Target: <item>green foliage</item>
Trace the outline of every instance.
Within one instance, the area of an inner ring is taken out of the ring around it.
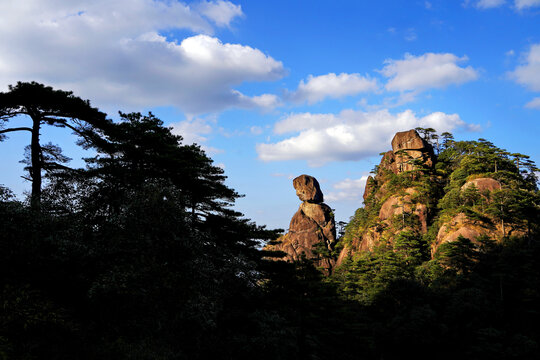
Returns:
[[[387,183],[388,191],[392,193],[411,187],[413,185],[413,181],[409,173],[405,172],[397,174],[389,173]]]
[[[345,235],[346,239],[355,238],[358,245],[363,234],[382,227],[377,215],[381,205],[391,196],[403,196],[403,190],[413,188],[417,191],[410,196],[412,210],[417,203],[426,204],[429,210],[428,231],[423,235],[414,232],[419,228],[414,215],[406,213],[395,215],[383,234],[391,239],[370,252],[362,251],[344,261],[331,277],[343,298],[361,303],[370,320],[377,357],[394,359],[410,356],[416,358],[431,358],[435,352],[439,358],[523,358],[532,359],[538,356],[540,348],[540,336],[535,325],[538,320],[538,305],[532,305],[531,301],[538,301],[540,294],[536,289],[539,279],[535,274],[538,267],[539,234],[538,227],[540,211],[534,163],[523,154],[511,154],[483,139],[476,141],[455,141],[451,133],[442,134],[438,158],[433,173],[425,170],[418,177],[409,172],[396,175],[388,172],[379,175],[377,185],[386,189],[375,196],[375,191],[371,192],[364,208],[358,209],[350,222]],[[458,238],[455,242],[442,244],[432,259],[430,251],[442,224],[447,223],[459,213],[463,213],[468,222],[491,229],[503,229],[497,241],[486,236],[475,239]],[[501,190],[481,191],[473,184],[461,189],[467,181],[487,177],[497,180],[502,186]],[[392,235],[390,229],[399,230]],[[429,130],[423,135],[429,138]]]
[[[372,252],[368,252],[360,254],[351,259],[348,259],[341,267],[336,270],[333,279],[339,283],[340,291],[349,299],[355,300],[368,305],[389,282],[400,279],[409,278],[413,276],[415,267],[421,264],[427,257],[427,247],[425,243],[419,235],[411,231],[401,231],[396,238],[392,246],[384,244],[378,247]]]

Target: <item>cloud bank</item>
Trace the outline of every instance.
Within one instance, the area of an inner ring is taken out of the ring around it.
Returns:
[[[376,80],[356,73],[351,74],[343,73],[337,75],[333,72],[328,74],[315,77],[311,75],[308,77],[307,81],[301,80],[296,91],[289,96],[292,101],[299,102],[307,102],[311,104],[324,100],[326,98],[342,98],[351,95],[355,95],[359,93],[376,91],[378,87]]]
[[[337,161],[358,160],[375,155],[385,150],[396,131],[402,131],[417,127],[431,127],[436,129],[440,132],[451,131],[459,128],[471,131],[478,130],[478,126],[465,123],[457,114],[446,114],[439,111],[420,118],[411,109],[393,115],[387,109],[374,112],[365,112],[350,110],[345,110],[337,115],[331,114],[312,114],[308,113],[292,114],[275,124],[274,132],[279,135],[294,133],[289,138],[273,143],[262,143],[255,145],[259,159],[263,161],[306,160],[310,166],[321,166],[331,161]]]
[[[461,67],[457,64],[468,61],[466,56],[460,58],[453,54],[447,53],[427,53],[419,56],[415,56],[408,54],[401,60],[396,60],[390,59],[385,61],[385,66],[380,72],[389,79],[385,86],[386,90],[403,92],[408,91],[413,91],[418,92],[434,88],[444,88],[450,85],[457,85],[474,80],[478,79],[478,72],[470,66],[465,67]]]
[[[177,1],[137,0],[104,0],[54,1],[29,0],[0,2],[0,84],[4,87],[19,80],[26,81],[34,80],[75,92],[79,96],[92,99],[97,104],[139,109],[149,107],[173,105],[190,114],[218,111],[231,107],[255,108],[276,106],[279,102],[273,94],[259,94],[250,97],[233,88],[243,82],[276,80],[285,75],[283,64],[257,49],[245,45],[223,43],[212,35],[215,26],[226,27],[236,18],[243,15],[240,7],[227,1],[204,1],[193,7]],[[170,37],[173,31],[185,29],[199,34],[184,39],[179,43]]]
[[[528,52],[524,55],[524,59],[523,63],[514,70],[510,75],[516,82],[533,91],[540,91],[540,43],[531,45],[531,46]]]
[[[532,91],[539,92],[540,90],[540,43],[532,45],[526,53],[522,57],[522,65],[517,66],[515,70],[509,73],[509,77],[519,84]],[[536,97],[525,105],[525,108],[540,109],[540,98]]]

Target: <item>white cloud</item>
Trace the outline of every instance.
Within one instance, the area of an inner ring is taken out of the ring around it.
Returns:
[[[235,5],[228,1],[219,0],[217,1],[204,1],[201,3],[199,5],[200,12],[206,17],[212,20],[216,25],[221,26],[229,26],[231,21],[236,17],[244,16],[240,5]]]
[[[508,2],[505,0],[473,0],[475,1],[468,0],[464,0],[463,5],[466,7],[472,3],[473,6],[479,9],[488,9],[500,7],[506,4]],[[514,7],[518,10],[522,10],[534,7],[540,6],[540,0],[514,0]]]
[[[348,201],[353,201],[357,202],[363,195],[365,188],[366,183],[368,176],[363,176],[358,179],[350,179],[348,178],[332,185],[334,191],[330,191],[326,196],[325,194],[325,200],[329,202]]]
[[[478,0],[480,1],[476,2],[475,7],[482,9],[487,9],[499,7],[505,4],[506,1],[504,0]]]
[[[518,10],[522,10],[527,8],[540,6],[540,0],[515,0],[515,6]]]
[[[540,97],[536,97],[525,105],[526,108],[536,109],[540,109]]]
[[[510,73],[510,77],[514,79],[518,83],[526,87],[531,90],[536,91],[540,91],[540,43],[536,44],[533,44],[525,55],[523,64],[517,67],[514,71]]]
[[[216,122],[215,119],[195,118],[171,124],[173,134],[182,136],[183,140],[182,143],[186,145],[196,144],[201,146],[201,148],[211,155],[221,153],[223,152],[223,150],[211,147],[206,144],[208,140],[207,136],[213,132],[213,128],[211,124]]]
[[[293,101],[302,102],[306,101],[311,104],[322,100],[326,98],[340,98],[364,92],[376,91],[378,87],[376,80],[361,75],[357,73],[350,74],[344,73],[337,75],[333,72],[328,74],[319,76],[308,76],[307,82],[301,80],[297,90],[289,95]]]
[[[195,143],[200,144],[206,142],[207,138],[203,136],[211,133],[213,129],[211,125],[204,119],[200,118],[196,118],[191,120],[186,120],[176,123],[171,124],[173,134],[177,135],[181,135],[183,138],[183,143],[188,144],[193,144]]]
[[[457,64],[468,60],[466,56],[460,58],[450,53],[427,53],[420,56],[414,56],[407,53],[403,60],[398,60],[390,59],[385,61],[385,66],[380,72],[385,76],[390,78],[385,87],[389,91],[421,91],[433,88],[443,88],[453,84],[460,84],[477,79],[478,75],[477,71],[470,66],[464,68]]]
[[[232,90],[233,94],[237,95],[237,106],[244,108],[259,108],[264,110],[268,110],[282,105],[281,99],[277,96],[272,94],[264,94],[262,95],[249,97],[239,92],[240,91]]]
[[[263,133],[263,129],[261,127],[257,126],[253,126],[250,128],[250,132],[254,135],[259,135]]]
[[[306,160],[310,166],[320,166],[331,161],[357,160],[378,154],[386,149],[396,131],[402,131],[417,127],[433,127],[440,132],[449,131],[459,128],[471,131],[478,130],[478,126],[465,123],[457,114],[447,114],[440,112],[436,112],[423,117],[417,117],[413,111],[407,110],[393,115],[387,110],[368,112],[345,110],[338,115],[328,114],[293,114],[275,124],[274,131],[277,134],[293,133],[298,134],[274,143],[267,143],[257,144],[256,148],[260,161]]]
[[[322,128],[328,125],[337,123],[340,120],[333,114],[320,114],[302,113],[297,114],[291,114],[287,116],[279,122],[275,124],[274,129],[275,134],[283,134],[305,130],[312,128]]]
[[[267,94],[251,97],[234,90],[235,86],[248,81],[270,81],[278,79],[285,74],[282,63],[256,49],[244,45],[223,43],[211,35],[213,27],[196,8],[177,1],[135,0],[100,0],[54,1],[28,0],[0,2],[0,52],[2,56],[0,67],[0,87],[17,82],[34,80],[67,90],[73,90],[78,96],[91,99],[96,105],[133,110],[159,106],[173,105],[188,113],[198,113],[219,111],[231,107],[271,107],[277,103],[277,96]],[[180,43],[167,37],[170,30],[187,29],[201,34],[183,39]],[[227,2],[205,3],[211,7],[236,6]],[[226,19],[212,18],[217,24],[225,24]]]
[[[410,28],[406,30],[404,38],[407,41],[413,41],[417,39],[417,35],[415,30],[414,28]]]

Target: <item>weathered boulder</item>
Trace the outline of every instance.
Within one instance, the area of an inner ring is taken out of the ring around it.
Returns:
[[[326,273],[330,273],[335,264],[335,260],[331,258],[322,256],[318,253],[316,248],[330,250],[332,250],[336,242],[336,232],[334,216],[331,208],[322,202],[323,198],[323,194],[317,181],[315,178],[307,175],[301,175],[293,180],[293,184],[299,197],[303,201],[298,210],[293,216],[290,223],[288,233],[279,238],[274,245],[267,246],[267,250],[277,251],[281,251],[285,253],[284,259],[288,261],[297,261],[303,258],[312,259],[317,266],[323,269]]]
[[[318,181],[314,177],[307,175],[300,175],[293,180],[293,185],[296,190],[297,196],[303,201],[308,201],[318,203],[322,203],[324,200],[323,194],[320,188]]]
[[[420,163],[428,167],[433,167],[435,156],[431,145],[419,136],[415,130],[408,130],[410,131],[397,132],[392,140],[392,149],[384,154],[378,169],[375,180],[381,180],[384,176],[384,172],[387,171],[397,174],[407,171],[411,171],[416,169],[415,163]]]
[[[395,161],[397,170],[396,173],[415,170],[415,162],[419,161],[424,165],[428,167],[432,167],[434,162],[434,155],[433,148],[430,144],[420,137],[418,133],[414,130],[410,130],[396,133],[392,141],[392,150],[395,156]]]
[[[438,232],[437,237],[430,250],[433,256],[442,244],[455,241],[461,236],[475,242],[478,237],[482,236],[486,236],[493,240],[499,240],[506,236],[526,236],[526,231],[519,224],[505,223],[496,220],[485,213],[483,220],[475,219],[470,219],[463,213],[458,213],[452,218],[441,225]],[[460,189],[462,192],[474,186],[482,197],[488,202],[490,202],[489,193],[497,190],[501,190],[502,186],[500,182],[492,178],[485,177],[468,180]]]
[[[462,191],[473,185],[476,187],[481,194],[485,192],[486,191],[492,191],[499,190],[502,188],[500,182],[492,178],[487,178],[483,177],[485,178],[479,178],[468,181],[461,187],[461,191]]]
[[[379,218],[381,221],[390,220],[397,215],[401,215],[404,213],[413,214],[417,216],[421,227],[421,233],[426,233],[427,231],[428,223],[427,225],[428,210],[426,205],[417,201],[414,201],[414,197],[419,193],[415,188],[406,188],[403,195],[394,195],[388,198],[383,204],[379,212]]]
[[[393,138],[391,143],[392,145],[392,149],[394,153],[400,150],[424,150],[431,146],[423,139],[419,135],[415,130],[411,129],[411,130],[401,132],[397,132]]]
[[[431,251],[432,256],[434,255],[442,244],[456,241],[461,236],[474,242],[480,236],[485,235],[493,239],[499,238],[499,236],[497,227],[490,224],[480,222],[471,220],[463,213],[459,213],[450,220],[444,223],[440,228],[437,235],[436,241],[432,244]]]

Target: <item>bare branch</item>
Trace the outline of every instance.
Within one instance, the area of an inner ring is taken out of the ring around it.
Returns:
[[[16,128],[12,128],[8,129],[0,130],[0,134],[11,132],[18,131],[23,131],[23,130],[32,132],[32,129],[27,127],[20,127]]]

